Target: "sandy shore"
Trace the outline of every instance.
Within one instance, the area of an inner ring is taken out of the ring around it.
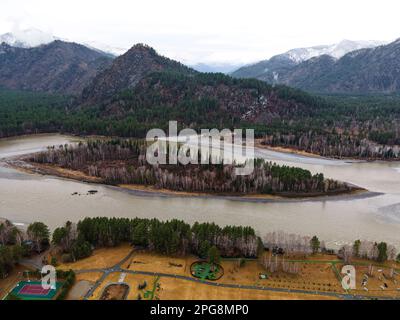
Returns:
[[[90,176],[80,171],[72,170],[58,167],[53,165],[47,164],[30,163],[23,160],[22,157],[18,157],[7,160],[3,162],[8,166],[15,169],[25,173],[47,175],[74,180],[82,182],[91,183],[104,184],[103,179],[96,177]],[[26,155],[23,156],[26,157]]]
[[[303,195],[283,196],[262,194],[242,195],[213,194],[205,193],[197,193],[183,192],[161,189],[139,185],[119,185],[117,186],[108,186],[111,188],[121,190],[130,194],[140,196],[176,197],[182,197],[206,199],[215,199],[235,201],[263,203],[278,202],[282,203],[293,202],[305,202],[328,201],[344,201],[374,197],[382,194],[383,193],[371,192],[361,188],[346,192],[324,195]]]
[[[117,187],[129,190],[156,194],[160,194],[172,196],[189,197],[201,197],[230,198],[234,197],[240,199],[255,199],[260,198],[273,200],[284,199],[284,197],[272,195],[266,195],[260,194],[248,195],[226,194],[201,193],[197,192],[193,192],[177,191],[166,189],[158,189],[153,186],[149,186],[129,184],[122,184]]]
[[[273,146],[262,144],[262,139],[256,139],[255,142],[255,147],[262,149],[265,149],[273,151],[278,152],[303,156],[315,158],[325,158],[320,155],[293,148],[287,147]]]

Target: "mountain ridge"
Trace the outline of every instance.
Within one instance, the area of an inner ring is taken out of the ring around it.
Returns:
[[[13,47],[29,49],[27,48],[33,48],[48,44],[57,40],[65,42],[76,43],[84,46],[90,49],[98,52],[104,54],[114,57],[118,56],[126,52],[127,50],[123,48],[119,48],[106,45],[96,41],[80,42],[72,41],[58,37],[35,28],[29,28],[31,29],[17,30],[13,32],[8,32],[0,35],[0,44],[5,43]]]
[[[349,53],[337,60],[328,62],[321,57],[309,61],[295,66],[289,73],[284,76],[281,83],[314,92],[337,93],[395,93],[400,91],[400,41],[396,41],[387,45],[357,50]]]
[[[363,48],[349,52],[338,59],[326,54],[314,57],[298,63],[292,62],[288,58],[280,65],[276,63],[274,59],[284,59],[284,56],[276,56],[266,61],[261,62],[255,65],[240,69],[232,74],[234,77],[255,78],[274,84],[282,84],[313,92],[325,93],[392,93],[400,91],[400,71],[397,69],[400,61],[400,41],[397,40],[391,43],[370,48]]]
[[[110,64],[112,59],[102,53],[97,52],[79,44],[55,40],[55,41],[32,48],[24,48],[12,47],[2,42],[0,48],[0,86],[10,89],[45,92],[63,94],[79,95],[88,82],[97,74],[97,72]]]

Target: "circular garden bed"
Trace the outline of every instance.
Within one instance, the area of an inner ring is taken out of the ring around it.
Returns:
[[[202,280],[209,280],[214,281],[218,280],[223,276],[224,272],[224,270],[222,266],[218,264],[212,263],[210,263],[206,261],[195,261],[190,267],[190,271],[192,276],[196,278],[198,278]]]

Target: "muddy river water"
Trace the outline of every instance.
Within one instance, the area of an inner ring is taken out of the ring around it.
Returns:
[[[1,159],[39,151],[50,145],[57,145],[77,141],[74,137],[59,135],[35,135],[0,140],[0,217],[6,218],[17,224],[25,225],[35,221],[43,221],[53,229],[68,220],[77,221],[85,217],[105,216],[114,217],[140,217],[166,219],[178,218],[190,222],[215,222],[221,225],[231,224],[253,226],[261,236],[267,232],[280,230],[305,235],[317,235],[326,242],[327,246],[336,248],[342,244],[352,242],[356,239],[386,241],[400,248],[400,162],[347,162],[339,160],[306,157],[260,149],[256,149],[256,155],[279,163],[306,168],[314,173],[321,172],[327,177],[352,183],[379,194],[371,197],[360,197],[346,196],[306,200],[291,200],[275,202],[245,202],[233,200],[213,198],[193,198],[170,196],[133,194],[115,187],[88,184],[54,177],[24,173],[5,166]],[[88,196],[87,192],[93,189],[99,190],[97,194]],[[76,191],[82,195],[73,195]]]

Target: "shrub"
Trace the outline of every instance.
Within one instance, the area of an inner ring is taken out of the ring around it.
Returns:
[[[60,290],[60,292],[58,296],[57,295],[57,300],[64,300],[66,297],[70,289],[71,289],[75,282],[75,274],[73,270],[66,271],[58,270],[57,271],[57,277],[59,278],[63,278],[65,279]]]
[[[61,257],[61,261],[64,263],[68,263],[73,262],[73,259],[71,254],[67,253],[65,255],[64,253]]]

